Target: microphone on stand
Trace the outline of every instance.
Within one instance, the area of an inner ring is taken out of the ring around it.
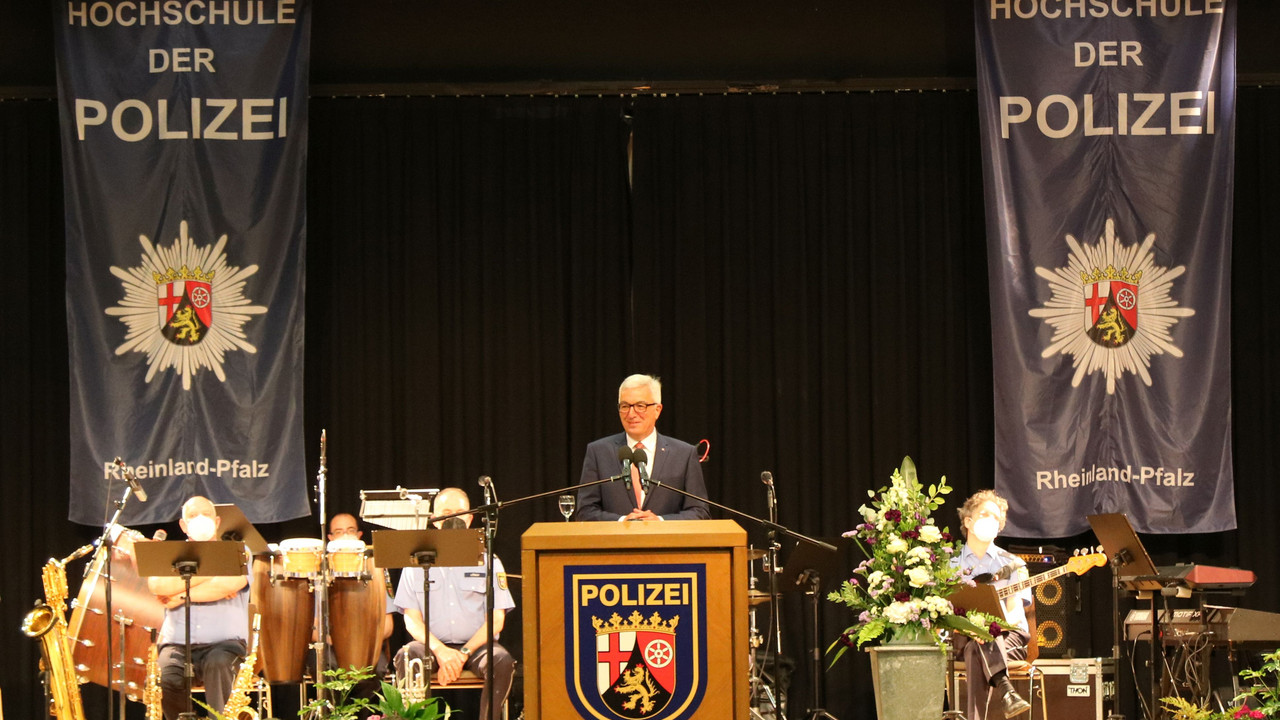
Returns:
[[[481,475],[478,481],[479,486],[484,490],[484,503],[487,505],[493,503],[493,494],[492,477],[485,475]]]
[[[646,451],[642,448],[636,448],[633,453],[633,463],[637,466],[639,473],[643,492],[648,495],[649,477],[648,472],[646,467],[648,459]]]
[[[164,528],[160,528],[155,531],[152,538],[153,541],[165,541],[167,538],[167,532]]]
[[[767,497],[768,507],[773,508],[776,504],[776,499],[772,473],[769,471],[762,471],[760,478],[763,484],[768,488]]]
[[[136,498],[141,502],[146,502],[148,498],[146,493],[132,472],[127,469],[124,462],[120,457],[115,457],[114,464],[121,469],[123,477],[128,484]]]
[[[631,466],[633,462],[633,451],[625,444],[618,448],[617,453],[617,457],[622,466],[622,474],[617,477],[620,479],[625,479],[629,480]]]

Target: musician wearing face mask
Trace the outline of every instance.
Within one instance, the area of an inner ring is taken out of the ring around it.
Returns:
[[[493,558],[494,571],[493,660],[486,657],[486,575],[484,566],[430,568],[430,631],[423,626],[423,576],[420,568],[407,568],[402,572],[394,602],[404,615],[405,627],[413,639],[397,653],[394,662],[398,677],[404,677],[406,665],[410,660],[424,658],[428,647],[434,658],[436,681],[443,685],[453,682],[465,668],[481,676],[492,673],[494,701],[492,710],[487,707],[489,693],[482,693],[479,717],[489,720],[501,717],[501,709],[510,690],[514,672],[514,659],[497,641],[504,624],[506,611],[515,607],[500,559]],[[470,509],[469,497],[460,488],[445,488],[434,498],[433,515],[445,515]],[[470,527],[472,515],[463,515],[433,524],[444,529]]]
[[[984,720],[990,692],[994,690],[1000,696],[1005,718],[1013,717],[1028,711],[1031,707],[1014,689],[1007,675],[1008,661],[1025,659],[1030,640],[1026,610],[1032,601],[1029,589],[1004,600],[1005,619],[1015,628],[986,643],[957,637],[956,650],[963,655],[968,679],[966,718],[973,720]],[[981,581],[992,577],[997,588],[1028,578],[1025,562],[993,543],[1005,524],[1008,502],[991,490],[982,490],[971,497],[958,509],[966,544],[955,561],[968,578]]]
[[[204,686],[207,705],[219,709],[225,706],[240,662],[247,652],[249,591],[247,576],[222,577],[192,576],[190,590],[191,650],[195,684]],[[188,707],[184,675],[185,605],[188,600],[183,579],[175,576],[148,577],[148,587],[166,608],[157,644],[161,680],[163,713],[167,720],[176,718]],[[190,541],[217,540],[220,519],[211,500],[195,495],[183,505],[180,526]]]

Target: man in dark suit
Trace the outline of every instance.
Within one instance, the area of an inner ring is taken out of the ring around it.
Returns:
[[[703,497],[707,495],[695,448],[687,443],[656,433],[656,422],[662,410],[660,381],[651,375],[631,375],[619,387],[618,409],[624,432],[594,441],[587,446],[581,479],[585,483],[616,475],[626,471],[618,454],[621,448],[643,448],[648,461],[643,468],[652,480]],[[583,521],[709,519],[707,504],[664,488],[650,486],[648,494],[642,485],[639,466],[631,466],[631,482],[622,481],[592,486],[579,491],[577,518]]]

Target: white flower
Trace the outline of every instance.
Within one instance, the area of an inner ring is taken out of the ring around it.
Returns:
[[[924,598],[924,609],[934,618],[944,615],[950,615],[952,610],[952,606],[949,600],[940,596],[932,595]]]
[[[905,572],[911,586],[917,588],[925,587],[933,578],[929,568],[920,566],[910,568]]]
[[[885,551],[891,554],[901,554],[907,552],[909,548],[909,546],[907,542],[899,536],[894,535],[885,545]]]
[[[885,608],[884,612],[884,616],[889,622],[900,625],[909,622],[912,618],[918,614],[916,609],[910,602],[899,602],[895,601]]]
[[[934,543],[938,542],[942,539],[941,532],[935,525],[930,524],[919,527],[920,541],[927,543]]]
[[[859,509],[858,511],[863,518],[865,522],[873,524],[877,523],[880,519],[876,510],[863,505]]]
[[[887,578],[883,572],[877,570],[872,572],[867,578],[867,586],[870,588],[878,587]]]
[[[910,564],[925,562],[930,562],[931,550],[923,546],[915,546],[908,552],[907,563]]]

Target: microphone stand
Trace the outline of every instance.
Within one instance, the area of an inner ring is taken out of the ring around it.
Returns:
[[[779,554],[781,547],[775,530],[771,528],[767,531],[768,548],[766,552],[770,599],[770,618],[774,631],[774,652],[773,680],[775,693],[769,698],[776,715],[785,719],[783,711],[779,706],[777,690],[778,668],[778,660],[781,655],[781,620],[780,597],[777,581]],[[768,474],[769,480],[765,483],[767,488],[767,502],[770,522],[777,525],[778,515],[777,497],[771,474]],[[762,665],[769,655],[766,644],[766,652],[761,659]]]
[[[781,533],[830,552],[837,552],[837,548],[830,544],[792,530],[774,521],[756,517],[747,513],[693,494],[655,479],[650,479],[654,492],[661,487],[727,512],[758,525],[771,532]]]
[[[327,551],[321,553],[321,563],[318,575],[313,580],[319,619],[318,639],[314,646],[316,659],[316,697],[318,701],[327,700],[328,692],[323,686],[328,663],[328,642],[330,629],[329,600],[328,596],[329,574],[328,555]],[[315,489],[317,494],[318,514],[320,526],[320,538],[323,542],[327,535],[327,446],[326,431],[322,429],[320,444],[320,459]]]
[[[494,706],[493,657],[494,632],[493,623],[494,604],[493,577],[493,567],[494,559],[493,544],[496,533],[496,513],[484,512],[484,533],[486,568],[486,662],[490,671],[485,673],[485,684],[484,691],[486,698],[485,708],[488,707],[490,717],[483,720],[491,720]],[[492,478],[485,476],[479,480],[484,492],[485,506],[492,505],[497,492],[492,488]]]
[[[485,674],[485,691],[488,701],[488,705],[491,715],[493,711],[493,693],[492,670],[494,665],[492,656],[494,639],[493,626],[494,599],[493,594],[493,552],[492,547],[493,537],[496,533],[497,517],[502,508],[545,497],[558,495],[588,487],[626,479],[630,480],[630,472],[522,497],[509,501],[498,501],[491,493],[491,480],[485,486],[485,503],[480,506],[456,512],[431,516],[431,523],[441,522],[454,517],[483,514],[485,526],[486,584],[486,648],[488,669]],[[429,621],[424,617],[426,624],[425,632],[429,638],[430,632]]]
[[[98,552],[105,552],[104,573],[102,577],[104,581],[106,638],[105,656],[107,663],[107,682],[108,700],[107,704],[108,720],[113,720],[115,707],[114,700],[115,684],[113,669],[113,613],[112,587],[113,583],[112,562],[114,547],[113,529],[118,527],[117,523],[127,505],[132,489],[126,484],[120,499],[114,502],[117,508],[98,541]],[[120,675],[120,719],[125,717],[125,668],[123,657],[119,665]],[[125,638],[122,624],[121,629],[121,652],[125,651]]]
[[[822,709],[819,699],[820,691],[820,656],[818,632],[818,595],[821,581],[817,574],[806,571],[805,578],[810,587],[811,607],[813,618],[813,642],[810,654],[812,697],[813,708],[805,716],[810,719],[823,718],[834,720],[834,716]],[[791,530],[773,520],[759,518],[725,505],[699,497],[679,488],[664,484],[657,480],[651,480],[655,493],[658,488],[666,488],[687,497],[698,500],[752,522],[768,530],[772,539],[776,540],[774,533],[782,533],[834,554],[838,551],[835,546]],[[775,595],[771,599],[776,608],[779,598]],[[771,591],[777,587],[771,583]]]

